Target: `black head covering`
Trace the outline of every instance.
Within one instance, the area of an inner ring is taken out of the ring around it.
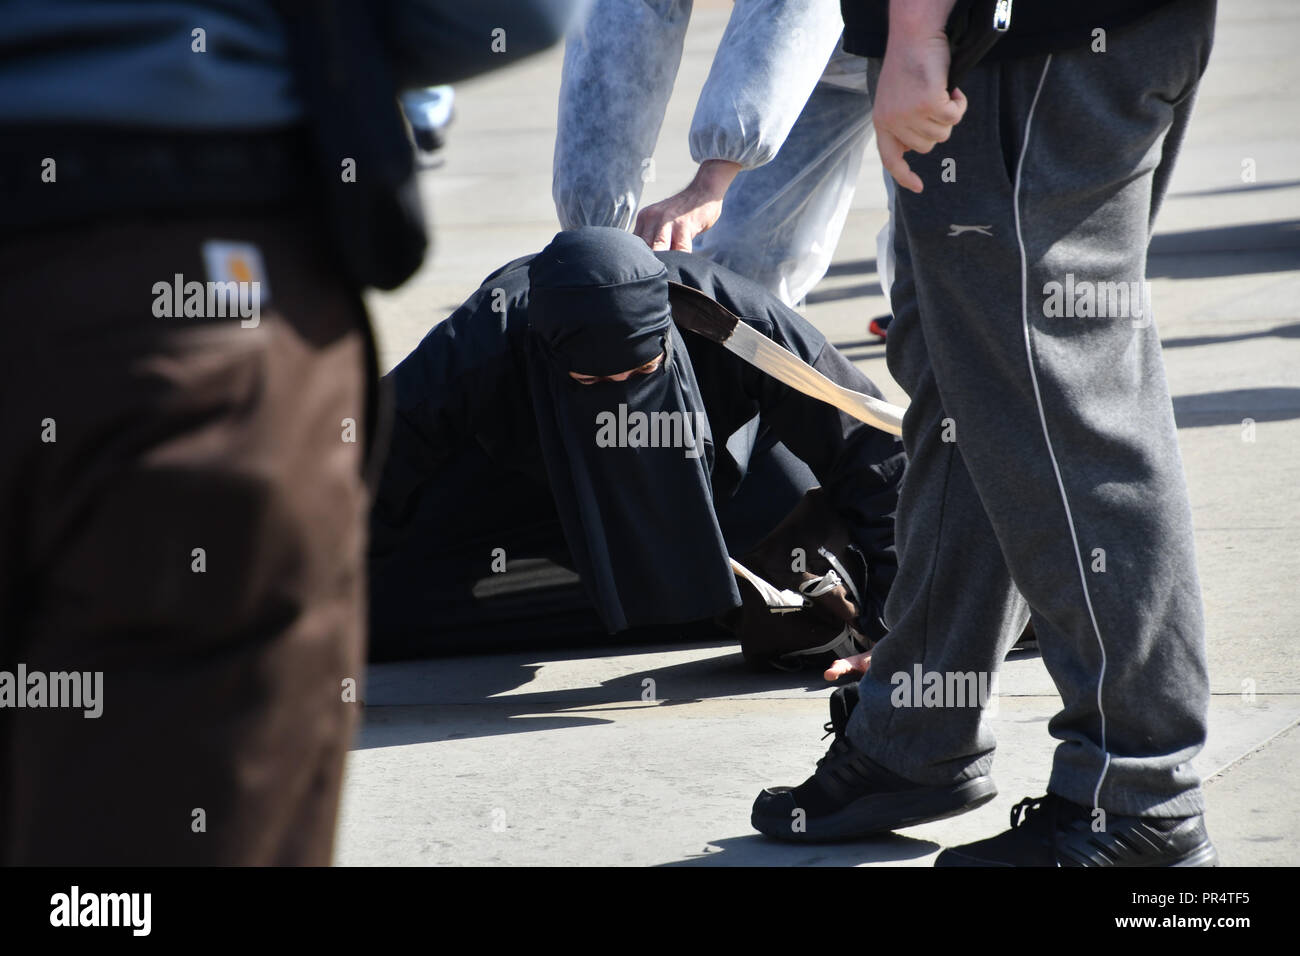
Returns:
[[[671,319],[666,268],[639,238],[614,228],[586,227],[560,233],[530,264],[528,370],[540,440],[557,509],[577,568],[610,632],[638,625],[674,623],[710,617],[741,603],[713,506],[710,478],[714,449],[703,402],[684,343]],[[642,366],[662,353],[666,356],[659,370],[622,381],[583,385],[571,378],[569,371],[595,376],[615,375]]]

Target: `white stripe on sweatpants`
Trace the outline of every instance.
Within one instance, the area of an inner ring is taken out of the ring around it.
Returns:
[[[1097,686],[1097,705],[1101,720],[1101,746],[1104,756],[1103,767],[1094,792],[1094,809],[1098,804],[1100,791],[1108,771],[1111,758],[1106,745],[1106,724],[1102,701],[1102,691],[1107,661],[1105,649],[1090,597],[1087,576],[1066,491],[1057,459],[1051,442],[1043,403],[1034,364],[1028,313],[1027,280],[1027,259],[1021,227],[1019,202],[1023,162],[1027,150],[1034,113],[1053,57],[1048,55],[1028,113],[1023,143],[1017,162],[1013,196],[1013,208],[1020,259],[1022,301],[1022,320],[1027,362],[1044,437],[1064,507],[1078,566],[1083,594],[1101,655],[1101,665]]]

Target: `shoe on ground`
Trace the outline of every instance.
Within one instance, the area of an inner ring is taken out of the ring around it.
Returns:
[[[994,867],[1045,866],[1096,867],[1101,866],[1144,867],[1218,866],[1218,855],[1206,832],[1203,816],[1163,818],[1109,815],[1097,819],[1105,828],[1093,831],[1094,811],[1053,794],[1020,801],[1011,811],[1011,828],[991,838],[945,850],[936,858],[935,867],[976,866]]]
[[[822,842],[854,839],[953,816],[978,807],[997,796],[992,778],[983,776],[943,786],[921,785],[903,778],[880,766],[852,745],[845,734],[848,718],[857,702],[857,684],[835,689],[830,701],[831,722],[825,728],[836,737],[812,776],[798,787],[775,787],[762,790],[755,802],[751,816],[752,827],[771,838],[800,842]]]
[[[889,325],[892,320],[892,314],[887,314],[871,319],[868,324],[868,329],[869,333],[875,335],[882,341],[886,341],[887,337],[887,332]]]

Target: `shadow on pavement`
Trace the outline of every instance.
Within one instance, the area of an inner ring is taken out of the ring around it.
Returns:
[[[1300,220],[1291,219],[1156,234],[1151,241],[1148,258],[1148,278],[1197,278],[1284,271],[1300,268]],[[883,294],[879,280],[833,289],[816,288],[806,296],[806,304],[841,301],[858,297]],[[828,269],[825,278],[876,274],[876,259],[860,259],[832,264]],[[1244,191],[1251,188],[1282,188],[1300,183],[1273,184],[1182,194],[1189,196]],[[846,343],[836,346],[842,349],[862,343]]]
[[[1207,189],[1170,193],[1167,198],[1199,197],[1232,194],[1289,188],[1300,186],[1300,179],[1287,181],[1245,184],[1229,187]]]
[[[1211,345],[1262,338],[1276,337],[1281,338],[1300,338],[1300,323],[1293,323],[1262,330],[1233,334],[1186,336],[1162,339],[1162,348],[1193,347]]]
[[[873,274],[877,272],[877,260],[873,258],[850,260],[832,263],[824,275],[829,278],[861,274]]]
[[[879,281],[875,281],[840,288],[816,290],[808,293],[804,301],[809,305],[852,299],[860,297],[884,294]]]
[[[1183,279],[1285,271],[1300,267],[1300,220],[1282,220],[1160,234],[1154,237],[1149,250],[1147,277]]]
[[[363,750],[474,738],[480,738],[614,723],[609,719],[575,716],[538,716],[535,709],[514,710],[494,707],[482,709],[461,705],[430,705],[375,708],[367,707],[351,750]]]
[[[862,347],[851,352],[844,352],[844,357],[850,361],[856,362],[874,358],[883,358],[885,355],[885,343],[879,342],[877,348],[873,349]]]
[[[932,841],[916,839],[892,833],[849,843],[821,844],[799,844],[776,841],[758,834],[713,841],[698,855],[661,865],[667,867],[700,866],[852,866],[864,863],[885,863],[916,859],[939,851],[941,847]]]
[[[362,726],[353,749],[361,749],[613,723],[600,715],[613,711],[671,706],[772,691],[829,691],[831,687],[816,670],[793,673],[751,671],[738,652],[646,668],[607,679],[594,686],[510,693],[530,683],[543,664],[591,658],[590,648],[570,651],[542,651],[527,657],[520,655],[461,657],[372,665],[363,697],[366,703]],[[671,647],[609,649],[611,656],[640,652],[650,655],[684,648],[677,644]],[[707,644],[694,647],[727,647],[732,645]]]
[[[1173,404],[1178,428],[1191,428],[1232,424],[1241,425],[1246,418],[1256,422],[1285,420],[1300,418],[1300,387],[1268,387],[1262,388],[1229,390],[1173,397]]]

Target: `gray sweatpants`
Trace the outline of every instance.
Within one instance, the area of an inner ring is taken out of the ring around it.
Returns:
[[[1212,43],[1214,0],[1180,1],[1105,39],[1105,53],[1086,49],[978,66],[961,85],[970,107],[948,142],[907,160],[926,185],[921,196],[897,189],[889,369],[912,399],[903,430],[909,461],[896,521],[900,568],[885,614],[892,631],[876,650],[848,731],[854,744],[887,767],[918,782],[940,784],[990,772],[995,741],[969,688],[990,680],[1032,608],[1043,657],[1064,704],[1048,728],[1059,741],[1048,789],[1068,799],[1115,813],[1178,817],[1203,811],[1200,780],[1189,764],[1205,741],[1208,698],[1203,619],[1188,498],[1157,333],[1143,291],[1150,232]]]

